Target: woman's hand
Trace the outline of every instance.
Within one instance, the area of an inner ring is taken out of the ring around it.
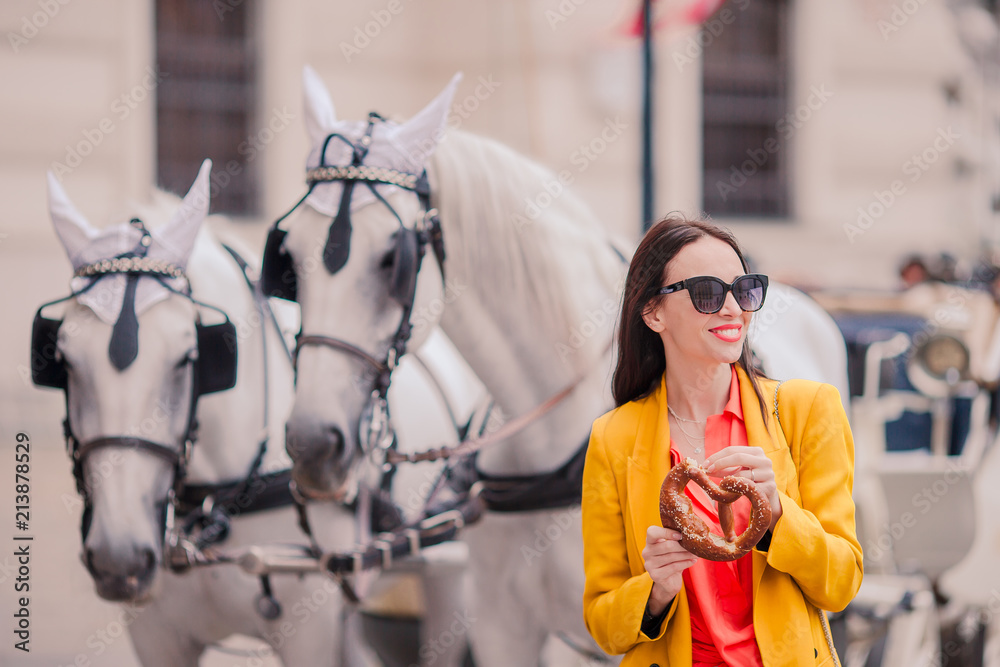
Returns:
[[[738,476],[751,480],[768,499],[772,516],[769,528],[773,530],[782,513],[781,505],[771,461],[760,447],[746,446],[730,446],[719,451],[706,459],[704,467],[713,477]]]
[[[646,545],[641,554],[644,561],[644,567],[654,581],[648,606],[651,614],[657,617],[682,588],[682,572],[697,562],[698,558],[683,548],[680,544],[681,534],[677,531],[654,525],[647,528]]]

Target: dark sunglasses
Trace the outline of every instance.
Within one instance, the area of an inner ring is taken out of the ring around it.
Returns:
[[[660,294],[668,294],[686,289],[688,290],[694,307],[700,312],[706,314],[715,314],[723,307],[727,294],[731,291],[737,303],[743,311],[752,312],[759,310],[763,306],[768,284],[768,277],[762,274],[747,274],[736,278],[730,285],[713,276],[702,276],[690,278],[661,288],[656,292]]]

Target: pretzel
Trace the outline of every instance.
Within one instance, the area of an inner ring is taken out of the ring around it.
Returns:
[[[693,459],[687,458],[673,467],[665,478],[661,487],[660,502],[660,513],[662,526],[679,531],[682,535],[681,544],[688,552],[705,559],[715,561],[731,561],[744,556],[758,543],[770,526],[771,510],[767,498],[751,481],[741,477],[727,476],[717,485],[711,481],[707,472]],[[719,521],[726,539],[710,532],[707,526],[693,511],[690,500],[683,491],[689,481],[693,481],[703,488],[710,498],[718,502]],[[741,496],[746,496],[752,505],[748,528],[742,535],[735,536],[731,504]]]

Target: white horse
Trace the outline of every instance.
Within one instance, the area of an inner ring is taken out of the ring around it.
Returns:
[[[184,278],[164,277],[172,292],[153,276],[131,278],[119,274],[73,278],[74,296],[65,307],[55,349],[36,348],[33,362],[42,372],[65,369],[68,425],[79,446],[79,482],[89,506],[82,557],[101,598],[126,603],[131,641],[143,666],[194,667],[205,648],[235,633],[265,639],[285,665],[339,665],[342,600],[336,586],[325,577],[273,576],[270,583],[281,614],[269,620],[257,611],[263,583],[230,564],[178,573],[162,567],[165,515],[178,461],[183,461],[193,395],[203,374],[211,385],[215,359],[200,347],[195,325],[220,323],[224,316],[187,298]],[[224,309],[237,328],[212,355],[234,345],[238,348],[236,387],[201,397],[197,403],[197,436],[184,483],[208,485],[240,481],[248,476],[263,437],[270,438],[259,472],[265,476],[289,465],[283,450],[283,425],[292,393],[292,370],[273,328],[259,311],[241,268],[213,236],[199,229],[208,209],[210,163],[206,161],[183,203],[164,194],[156,207],[142,213],[152,232],[127,223],[97,230],[75,209],[58,183],[50,174],[50,208],[55,229],[76,271],[124,254],[145,252],[147,260],[178,268],[190,281],[190,297]],[[292,506],[251,513],[251,501],[262,497],[260,479],[221,509],[232,520],[224,547],[233,549],[266,542],[305,543]],[[318,508],[329,548],[351,546],[355,533],[349,512]],[[134,311],[138,327],[130,329],[126,321]],[[344,536],[342,545],[330,542],[338,533]]]
[[[819,304],[803,292],[789,286],[772,282],[769,287],[765,304],[754,317],[749,333],[751,347],[766,376],[773,378],[802,378],[831,384],[837,388],[846,412],[850,410],[850,397],[848,379],[847,352],[844,337],[832,316]]]
[[[558,468],[587,441],[591,421],[608,406],[609,343],[620,281],[626,267],[614,242],[578,199],[566,192],[552,198],[539,219],[514,215],[542,193],[547,179],[562,187],[552,174],[497,143],[454,131],[439,147],[457,78],[432,104],[404,125],[375,122],[366,164],[418,175],[427,167],[436,208],[440,210],[445,262],[441,267],[432,242],[416,267],[401,249],[414,220],[428,220],[419,197],[397,186],[356,184],[350,210],[349,246],[329,242],[332,216],[337,216],[343,183],[320,183],[287,222],[283,250],[293,258],[304,334],[336,338],[384,360],[406,317],[416,324],[406,349],[418,349],[427,333],[438,323],[490,392],[504,416],[525,414],[571,383],[576,388],[545,417],[480,456],[479,471],[492,475],[529,475]],[[583,578],[578,500],[568,499],[564,507],[543,511],[493,513],[465,532],[474,591],[473,647],[478,666],[538,664],[545,638],[558,632],[596,656],[599,650],[582,625]],[[358,354],[315,344],[300,348],[296,397],[286,434],[298,488],[315,496],[335,495],[349,483],[362,449],[357,434],[376,379]],[[320,145],[326,147],[325,165],[350,165],[353,154],[348,142],[361,147],[366,124],[336,122],[329,97],[318,78],[306,71],[307,124],[314,144],[311,166],[319,165]],[[417,271],[411,312],[400,305],[399,275]],[[347,255],[335,274],[325,267],[331,247]],[[543,538],[556,527],[560,539]]]
[[[572,388],[551,410],[515,434],[481,451],[476,463],[494,511],[463,533],[468,545],[475,625],[471,628],[476,665],[539,665],[547,638],[558,635],[587,659],[600,659],[601,652],[585,630],[582,618],[583,572],[579,496],[552,501],[546,509],[530,510],[537,496],[517,498],[517,480],[558,470],[585,447],[592,421],[610,407],[611,338],[629,251],[627,244],[613,238],[556,175],[495,142],[444,127],[458,77],[422,111],[405,123],[337,121],[328,93],[315,73],[305,73],[306,121],[313,147],[308,162],[313,187],[301,206],[273,230],[265,253],[264,280],[270,274],[278,292],[294,284],[301,308],[303,336],[329,341],[300,347],[296,396],[286,435],[295,480],[302,490],[317,497],[335,496],[347,487],[367,445],[366,415],[377,380],[365,355],[379,361],[395,355],[406,320],[417,323],[405,349],[417,349],[430,325],[440,324],[508,418],[529,414],[552,397]],[[833,320],[811,318],[813,310],[793,309],[780,315],[783,321],[802,320],[839,336]],[[430,198],[422,197],[420,175],[427,170]],[[417,236],[422,252],[403,251]],[[555,489],[561,480],[546,480],[543,491]],[[513,494],[498,490],[512,482]],[[834,368],[826,379],[841,379]],[[444,253],[433,244],[442,237]]]

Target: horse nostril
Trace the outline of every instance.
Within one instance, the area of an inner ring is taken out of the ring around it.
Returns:
[[[345,455],[345,438],[342,430],[332,422],[328,421],[292,425],[290,422],[286,427],[285,449],[296,465],[308,467],[325,465],[328,462],[338,466]]]
[[[147,547],[144,550],[145,559],[144,572],[149,572],[155,569],[156,563],[156,555],[153,549]]]
[[[84,563],[88,571],[92,574],[97,573],[94,565],[94,555],[93,550],[89,548],[85,548],[84,553]]]
[[[294,432],[286,423],[285,434],[285,447],[286,451],[292,458],[294,460],[298,458],[300,453],[294,433]]]
[[[339,459],[344,457],[344,448],[345,450],[343,432],[336,426],[330,426],[327,433],[329,441],[331,456]]]

